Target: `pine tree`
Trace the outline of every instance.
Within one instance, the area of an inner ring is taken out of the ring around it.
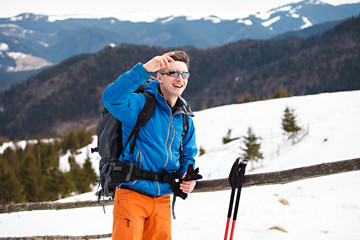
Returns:
[[[59,153],[74,146],[78,147],[88,143],[91,139],[91,135],[80,130],[76,135],[72,134],[67,135],[66,141],[45,142],[38,138],[35,144],[27,142],[25,149],[18,147],[14,149],[8,148],[0,155],[0,204],[24,202],[47,201],[57,200],[59,197],[66,196],[73,192],[80,193],[86,192],[91,190],[91,185],[96,181],[96,173],[92,168],[89,156],[81,167],[77,164],[74,157],[70,157],[69,162],[72,169],[68,172],[62,172],[59,168]]]
[[[274,90],[274,98],[278,98],[291,97],[292,95],[291,93],[290,95],[284,87],[282,83],[281,83],[279,87],[278,88]]]
[[[91,160],[89,156],[86,159],[84,164],[83,165],[83,172],[85,176],[85,183],[87,184],[85,192],[87,191],[91,191],[91,190],[90,186],[95,184],[97,179],[96,173],[92,167]]]
[[[78,193],[82,193],[82,191],[80,190],[83,180],[82,178],[83,176],[81,169],[81,166],[76,162],[74,157],[73,156],[69,156],[68,161],[70,166],[70,170],[67,174],[70,181],[72,191]]]
[[[201,110],[206,110],[207,108],[206,102],[204,102],[206,101],[202,102],[200,109]]]
[[[224,138],[223,136],[223,144],[226,144],[232,141],[239,139],[239,137],[231,138],[231,134],[232,130],[230,129],[229,128],[227,134]]]
[[[24,158],[22,160],[22,164],[19,177],[20,177],[24,187],[25,196],[27,201],[32,202],[42,201],[43,200],[41,195],[42,191],[43,184],[41,172],[38,161],[35,155],[34,156],[33,146],[28,145],[25,150],[24,154]]]
[[[23,186],[21,185],[20,181],[12,167],[8,164],[7,153],[3,154],[5,155],[0,155],[0,204],[3,204],[11,202],[23,202],[25,201],[24,190]]]
[[[298,126],[295,113],[294,114],[295,110],[288,107],[286,107],[282,120],[282,128],[287,136],[289,137],[287,138],[292,140],[292,144],[295,144],[295,141],[299,133],[302,129],[300,126]]]
[[[70,167],[70,171],[68,172],[68,176],[71,182],[71,186],[74,192],[78,193],[82,193],[87,192],[91,190],[90,186],[94,184],[96,180],[96,174],[91,165],[91,161],[89,157],[88,156],[85,162],[82,167],[76,162],[74,157],[70,156],[68,160],[69,160]]]
[[[252,162],[252,167],[255,161],[256,163],[259,159],[263,160],[263,156],[262,152],[260,152],[261,145],[262,144],[258,143],[259,137],[256,136],[253,132],[252,128],[250,127],[249,127],[247,132],[247,136],[244,137],[244,140],[245,148],[240,147],[240,149],[244,151],[245,152],[242,156],[243,158],[248,160]]]

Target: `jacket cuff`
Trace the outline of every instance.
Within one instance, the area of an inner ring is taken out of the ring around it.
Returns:
[[[135,69],[138,73],[140,77],[140,79],[146,79],[146,82],[151,76],[151,74],[144,69],[146,68],[144,68],[142,63],[140,62],[138,62],[133,68],[134,71]]]

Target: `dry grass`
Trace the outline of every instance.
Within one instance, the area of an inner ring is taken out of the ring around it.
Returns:
[[[279,226],[274,226],[268,229],[271,230],[276,230],[281,231],[285,233],[287,233],[287,231],[283,228]]]
[[[284,205],[289,205],[289,202],[285,199],[281,198],[283,199],[279,199],[279,202],[283,204]]]

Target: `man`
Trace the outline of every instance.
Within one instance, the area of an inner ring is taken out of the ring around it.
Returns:
[[[157,173],[180,171],[180,176],[185,177],[188,166],[195,163],[194,157],[197,153],[194,124],[191,118],[193,114],[184,99],[180,97],[188,84],[189,72],[189,57],[183,51],[173,51],[153,58],[144,64],[139,63],[130,70],[122,75],[105,89],[102,98],[104,105],[123,125],[123,140],[127,140],[145,103],[145,95],[133,93],[138,87],[149,79],[151,72],[157,72],[156,76],[157,80],[149,82],[145,88],[145,92],[151,93],[156,101],[156,108],[149,122],[144,126],[140,130],[133,153],[130,153],[130,147],[126,146],[119,160],[132,162],[137,168]],[[157,239],[166,240],[171,239],[171,208],[170,199],[171,189],[169,183],[146,180],[135,180],[135,181],[123,183],[116,188],[113,215],[113,239]],[[195,186],[195,180],[181,182],[180,188],[184,194],[191,193]],[[183,113],[188,119],[188,128],[182,141],[183,123]]]

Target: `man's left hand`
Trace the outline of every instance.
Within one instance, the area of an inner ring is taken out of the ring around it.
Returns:
[[[196,184],[196,181],[192,180],[188,180],[190,181],[184,181],[180,184],[180,188],[183,192],[187,194],[191,193],[194,189]],[[187,173],[186,172],[183,176],[183,180],[184,179]]]

